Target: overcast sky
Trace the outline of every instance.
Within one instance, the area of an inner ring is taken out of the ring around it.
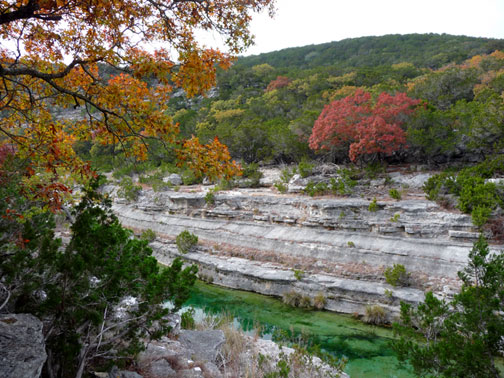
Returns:
[[[257,54],[292,47],[316,44],[350,38],[374,35],[420,33],[443,33],[481,37],[504,38],[504,0],[351,0],[346,1],[334,0],[277,0],[277,13],[274,19],[270,19],[266,14],[255,15],[251,27],[252,33],[256,36],[255,43],[244,55]],[[219,45],[219,38],[204,39],[207,45]]]

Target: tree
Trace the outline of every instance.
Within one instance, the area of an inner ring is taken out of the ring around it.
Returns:
[[[196,278],[197,267],[193,266],[183,268],[182,260],[176,259],[168,268],[160,268],[145,240],[133,239],[131,231],[124,229],[110,209],[110,201],[105,201],[95,192],[97,181],[87,189],[81,202],[73,211],[74,220],[71,229],[72,237],[66,246],[54,234],[54,214],[37,210],[37,204],[15,195],[18,182],[10,180],[0,188],[1,195],[10,197],[10,203],[1,202],[0,209],[5,216],[0,219],[0,285],[8,294],[6,299],[0,297],[0,306],[15,312],[27,312],[38,316],[44,323],[44,334],[48,356],[44,370],[48,377],[81,377],[91,365],[133,358],[138,351],[142,350],[145,340],[161,338],[169,329],[168,313],[179,309],[188,297]],[[168,301],[172,301],[173,309],[169,310],[164,304]],[[23,217],[21,213],[30,213],[29,217]],[[11,209],[16,204],[17,212]]]
[[[274,0],[224,0],[110,1],[94,0],[83,2],[76,0],[4,0],[1,5],[0,30],[3,41],[0,51],[0,122],[1,144],[9,143],[16,146],[17,155],[30,161],[28,168],[31,177],[40,170],[50,174],[49,182],[55,184],[46,194],[50,197],[58,197],[65,186],[61,184],[65,171],[85,176],[91,176],[90,166],[77,158],[72,148],[74,141],[91,140],[104,144],[122,143],[130,154],[140,159],[146,159],[146,139],[157,138],[168,144],[177,140],[178,127],[167,113],[168,100],[174,88],[181,88],[190,96],[203,93],[214,85],[217,65],[229,67],[232,55],[241,51],[252,43],[248,28],[252,13],[268,8],[272,15]],[[194,32],[199,29],[219,32],[225,36],[230,53],[199,47]],[[55,116],[55,109],[82,108],[83,118],[75,120],[60,119]],[[103,74],[103,70],[112,73],[108,81]]]
[[[401,322],[394,325],[395,331],[400,335],[400,339],[392,343],[400,359],[409,361],[418,376],[449,377],[500,377],[495,365],[495,358],[503,350],[504,322],[502,315],[504,308],[504,253],[492,254],[485,239],[481,235],[469,254],[469,266],[458,274],[463,284],[460,292],[449,302],[438,299],[430,292],[426,294],[425,301],[416,308],[404,303],[401,304]]]
[[[283,76],[278,76],[276,79],[271,81],[268,85],[265,91],[270,92],[274,90],[279,89],[286,87],[291,83],[291,79],[287,77]]]
[[[213,181],[219,178],[224,178],[228,180],[235,176],[242,175],[240,166],[236,164],[235,160],[232,161],[226,146],[219,142],[216,136],[212,142],[205,145],[200,144],[198,137],[193,137],[185,142],[182,149],[179,152],[179,165],[185,165],[193,171],[197,179],[201,179],[206,177]]]
[[[315,123],[309,140],[310,146],[313,150],[328,150],[332,148],[341,148],[353,162],[359,159],[373,159],[391,155],[406,145],[405,133],[400,126],[405,122],[405,117],[413,113],[415,107],[421,101],[411,99],[403,93],[398,93],[393,96],[384,92],[379,95],[375,103],[372,102],[370,93],[357,88],[355,94],[333,102],[326,106]]]

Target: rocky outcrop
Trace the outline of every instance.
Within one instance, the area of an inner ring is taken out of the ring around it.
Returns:
[[[363,188],[356,188],[352,197],[327,196],[314,198],[299,194],[280,195],[269,189],[242,189],[215,193],[213,204],[206,203],[205,196],[208,188],[194,187],[179,191],[153,192],[145,189],[136,204],[115,202],[114,209],[125,226],[138,230],[151,229],[157,233],[158,239],[152,245],[159,260],[168,263],[178,252],[172,241],[181,231],[188,230],[200,238],[199,248],[182,257],[199,265],[201,277],[223,286],[255,291],[264,294],[280,296],[292,290],[311,297],[321,293],[326,297],[325,309],[342,312],[364,314],[368,305],[378,304],[388,309],[393,317],[401,300],[413,303],[422,300],[424,290],[433,290],[440,296],[450,296],[459,286],[457,272],[465,266],[469,250],[478,233],[469,216],[455,211],[448,211],[433,202],[426,200],[419,188],[430,175],[425,173],[391,174],[393,185],[402,185],[404,199],[397,201],[390,198],[385,183],[359,183]],[[385,283],[383,271],[395,264],[402,264],[410,274],[410,287],[396,288]],[[377,197],[376,204],[372,207],[373,197]]]
[[[44,338],[42,332],[43,325],[41,321],[32,315],[28,314],[8,314],[6,315],[0,315],[0,376],[4,378],[38,378],[41,374],[42,369],[47,357],[45,350]]]
[[[178,340],[165,338],[158,342],[152,342],[148,344],[146,350],[139,355],[138,360],[139,368],[143,375],[154,378],[191,377],[207,377],[218,378],[223,376],[216,364],[218,355],[221,347],[225,340],[223,331],[219,330],[196,331],[188,330],[182,330],[178,336]]]

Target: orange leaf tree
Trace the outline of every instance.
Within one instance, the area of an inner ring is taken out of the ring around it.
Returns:
[[[413,112],[415,107],[420,101],[409,98],[403,93],[398,93],[393,96],[384,92],[380,94],[374,103],[369,92],[358,89],[355,94],[333,102],[326,106],[315,123],[309,141],[310,147],[314,150],[327,150],[338,147],[345,149],[351,161],[373,159],[391,155],[406,145],[406,138],[405,133],[401,128],[405,117]]]
[[[197,137],[192,136],[192,138],[187,140],[178,152],[179,166],[186,165],[195,175],[198,179],[206,177],[212,181],[221,178],[229,179],[242,174],[241,168],[235,161],[231,161],[231,157],[226,146],[219,141],[216,136],[213,141],[203,146]]]
[[[241,51],[252,43],[248,27],[253,13],[267,8],[272,15],[274,0],[113,0],[0,0],[0,32],[2,40],[0,47],[0,144],[16,145],[16,154],[30,162],[30,172],[45,171],[53,184],[69,171],[89,175],[89,167],[77,158],[71,144],[77,140],[93,140],[104,144],[122,143],[128,147],[128,151],[140,159],[146,159],[145,138],[156,138],[168,143],[175,141],[178,133],[178,127],[167,114],[167,102],[174,87],[181,88],[190,96],[203,93],[215,84],[216,66],[229,67],[232,55]],[[194,38],[197,30],[216,31],[225,36],[229,53],[201,47]],[[54,117],[54,109],[79,108],[84,116],[77,120],[61,120]],[[108,68],[121,73],[106,80],[100,71]],[[147,85],[144,78],[148,78],[156,85]]]

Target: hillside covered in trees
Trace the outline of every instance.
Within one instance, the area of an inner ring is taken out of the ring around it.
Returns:
[[[382,157],[391,163],[418,160],[434,163],[443,163],[455,160],[479,161],[497,149],[502,148],[503,120],[504,54],[498,48],[504,49],[504,41],[428,34],[361,38],[321,45],[291,49],[239,59],[230,70],[218,72],[217,87],[208,98],[188,101],[183,95],[169,100],[173,119],[178,124],[184,137],[197,136],[201,142],[207,143],[216,137],[228,147],[232,157],[246,163],[257,162],[296,162],[305,157],[316,157],[327,161],[344,162],[349,160],[348,151],[350,140],[316,152],[310,148],[309,141],[315,123],[325,106],[355,95],[359,91],[369,93],[371,104],[383,93],[393,96],[402,93],[416,105],[414,111],[399,115],[401,132],[406,139],[398,148]]]

